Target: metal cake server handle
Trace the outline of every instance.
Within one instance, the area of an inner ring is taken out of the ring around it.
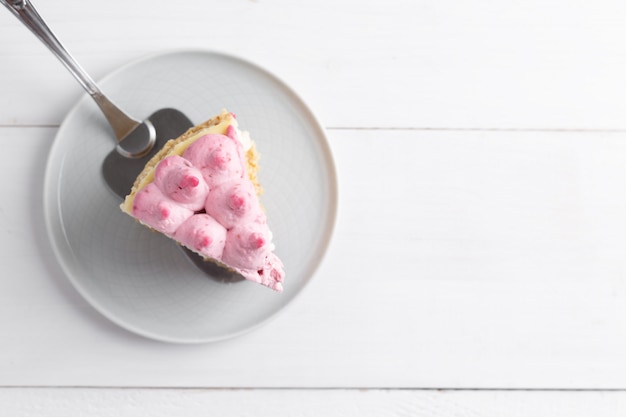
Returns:
[[[137,136],[141,135],[141,139],[133,138],[134,143],[131,149],[123,148],[119,145],[117,151],[127,158],[137,158],[146,155],[154,146],[156,138],[156,131],[150,120],[140,121],[135,119],[124,112],[106,97],[94,81],[67,51],[46,24],[29,0],[0,0],[24,25],[28,27],[37,38],[45,44],[48,48],[64,65],[93,99],[97,104],[111,126],[119,144],[133,133]],[[134,132],[141,128],[142,132]]]

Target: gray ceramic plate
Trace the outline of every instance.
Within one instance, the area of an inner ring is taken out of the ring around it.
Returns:
[[[198,124],[226,108],[236,114],[241,128],[250,132],[261,154],[260,180],[266,190],[262,197],[279,255],[285,264],[286,274],[285,291],[281,294],[251,282],[224,283],[204,275],[186,258],[172,241],[141,226],[118,209],[120,201],[107,187],[100,174],[101,163],[115,145],[104,119],[88,95],[80,100],[61,125],[49,156],[44,189],[45,216],[52,245],[63,269],[74,286],[97,310],[122,327],[151,338],[178,343],[202,343],[228,338],[253,329],[270,319],[294,298],[310,280],[326,249],[333,229],[337,206],[336,174],[324,131],[303,101],[277,78],[256,66],[235,57],[204,51],[181,51],[152,56],[133,63],[113,73],[101,82],[102,89],[126,111],[138,118],[146,117],[158,108],[176,107]]]

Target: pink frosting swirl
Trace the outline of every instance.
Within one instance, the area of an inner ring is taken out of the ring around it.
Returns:
[[[248,179],[238,178],[230,181],[225,182],[211,190],[206,200],[205,207],[206,212],[212,216],[228,229],[230,229],[238,224],[246,223],[254,221],[265,221],[265,216],[260,206],[254,186]]]
[[[262,269],[266,258],[272,250],[271,243],[271,234],[266,223],[252,222],[239,225],[228,231],[227,236],[226,244],[224,248],[223,259],[225,263],[233,265],[243,269],[258,270]]]
[[[237,139],[229,136],[217,134],[208,134],[201,137],[188,147],[183,154],[184,158],[189,160],[195,167],[199,168],[202,173],[205,180],[211,188],[216,186],[223,182],[235,178],[242,178],[245,172],[243,147]]]
[[[167,235],[171,236],[182,223],[195,213],[191,210],[181,205],[165,196],[155,183],[150,183],[138,192],[134,199],[132,212],[133,216],[143,223],[158,231]]]
[[[191,162],[177,155],[172,155],[160,161],[155,170],[155,177],[154,182],[163,193],[166,196],[186,207],[194,211],[201,210],[204,206],[210,188],[204,179],[200,170],[194,167]]]
[[[221,260],[226,240],[226,229],[212,217],[206,214],[195,214],[181,224],[174,234],[174,238],[187,247],[206,257],[217,259]]]

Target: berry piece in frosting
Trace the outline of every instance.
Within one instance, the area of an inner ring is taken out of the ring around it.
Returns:
[[[285,275],[284,270],[284,266],[282,262],[275,253],[271,252],[265,259],[264,264],[262,269],[255,271],[243,271],[242,274],[248,279],[269,287],[279,292],[283,290],[282,283]]]
[[[194,214],[193,211],[185,207],[166,197],[158,187],[153,183],[151,183],[138,192],[133,203],[133,216],[143,223],[164,234],[171,236],[182,223]]]
[[[260,206],[254,186],[248,179],[242,178],[239,178],[226,182],[211,190],[206,200],[205,208],[207,213],[212,216],[228,229],[230,229],[236,225],[246,223],[257,220],[265,221],[265,216]]]
[[[195,214],[183,223],[175,232],[174,237],[178,241],[185,246],[198,253],[206,257],[217,259],[221,259],[226,240],[226,229],[214,219],[210,216],[206,214]]]
[[[159,162],[155,170],[155,175],[154,182],[161,191],[168,197],[186,207],[194,211],[201,210],[204,206],[210,188],[204,179],[200,170],[196,168],[187,160],[177,155],[172,155]]]
[[[242,144],[231,134],[231,136],[218,134],[208,134],[201,137],[188,147],[182,156],[188,160],[201,171],[205,180],[211,188],[216,186],[223,182],[235,178],[242,178],[245,172],[244,163],[244,153]]]

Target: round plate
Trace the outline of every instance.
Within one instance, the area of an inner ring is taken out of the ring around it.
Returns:
[[[302,100],[282,82],[261,68],[235,57],[204,51],[181,51],[151,56],[124,67],[105,78],[99,85],[123,109],[135,117],[143,119],[159,108],[172,107],[181,110],[196,124],[218,114],[223,108],[236,113],[241,129],[249,131],[261,155],[259,178],[265,190],[260,200],[266,209],[278,256],[283,260],[286,272],[285,289],[282,294],[248,281],[225,283],[202,274],[183,254],[173,241],[140,225],[119,209],[120,199],[109,190],[101,175],[102,160],[115,146],[114,137],[102,114],[87,94],[78,102],[61,125],[49,156],[44,187],[45,218],[53,248],[65,273],[76,288],[97,310],[120,326],[147,337],[176,343],[203,343],[232,337],[257,327],[272,317],[290,302],[310,280],[328,245],[334,224],[337,206],[336,174],[324,130]]]

